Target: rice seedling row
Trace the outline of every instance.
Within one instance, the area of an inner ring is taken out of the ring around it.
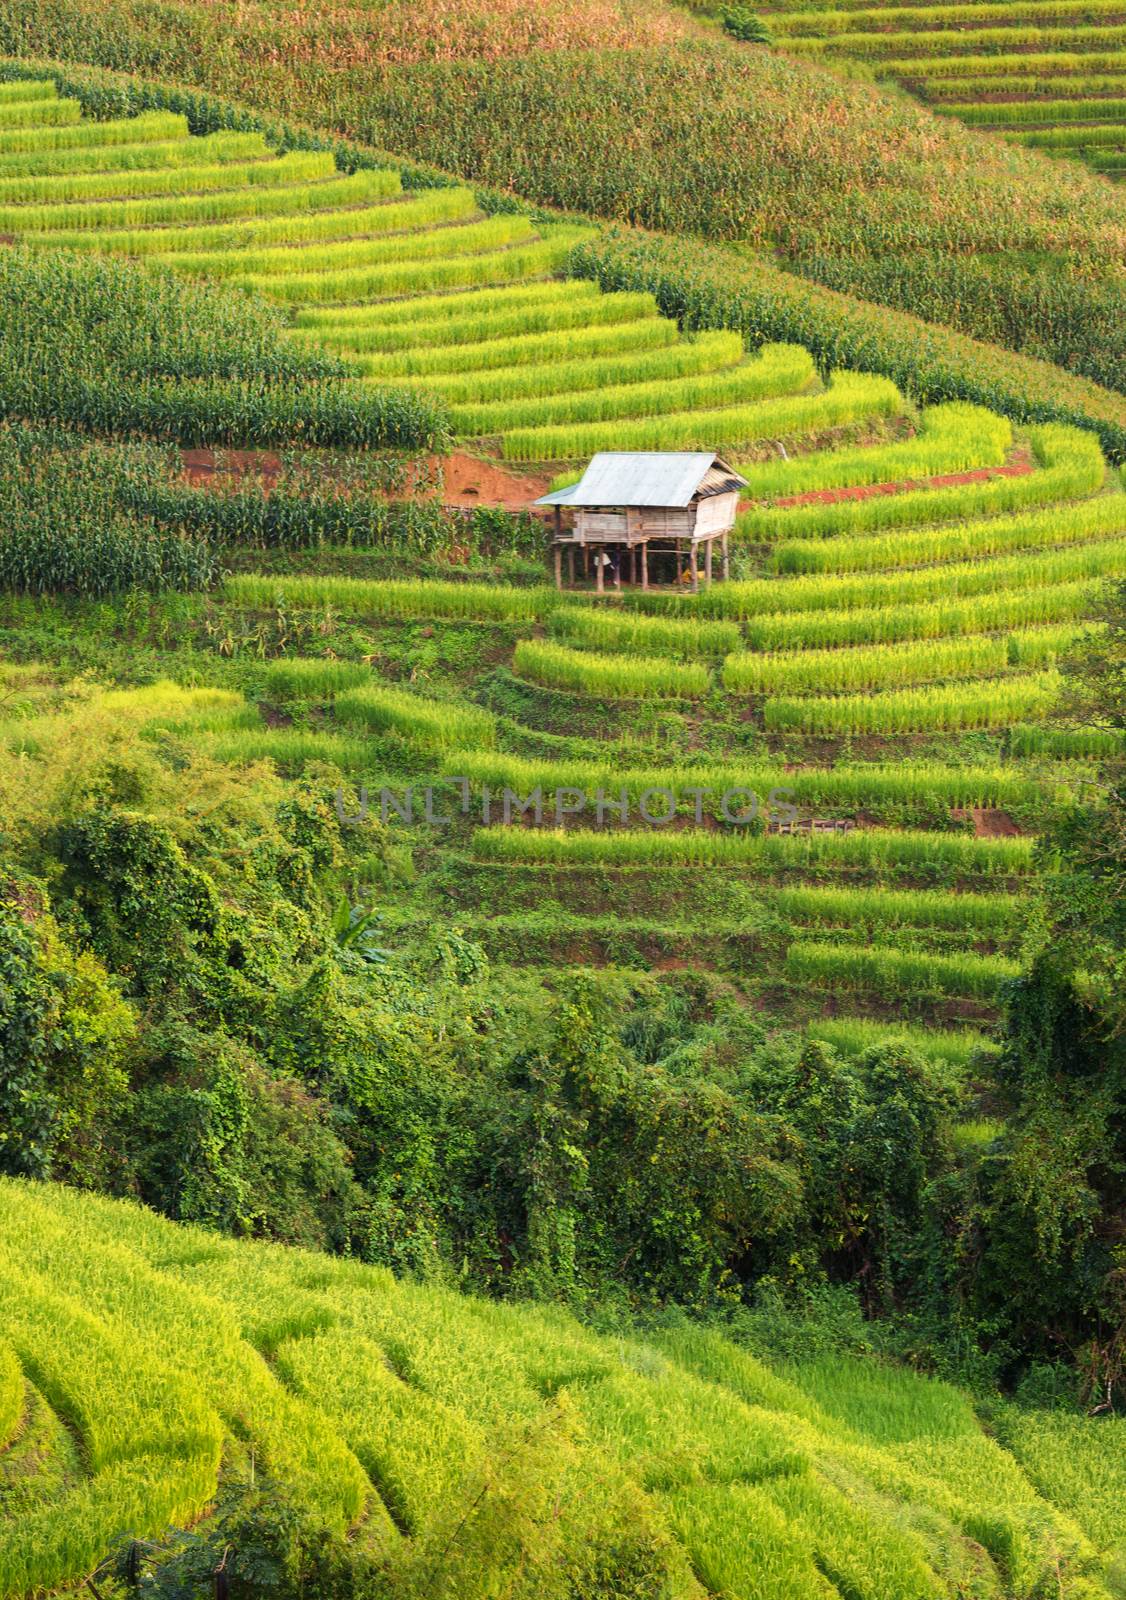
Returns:
[[[514,669],[518,675],[548,687],[592,695],[628,698],[675,697],[692,698],[706,694],[710,685],[709,671],[702,664],[678,662],[659,657],[629,656],[598,654],[549,642],[522,641],[517,644],[514,656]]]
[[[721,446],[839,426],[850,421],[896,415],[904,409],[902,395],[890,380],[861,373],[836,373],[823,393],[762,401],[757,404],[666,415],[657,418],[513,430],[504,434],[503,453],[507,460],[543,461],[580,458],[604,448],[647,450],[683,450]]]
[[[469,381],[468,374],[551,362],[559,372],[559,364],[584,358],[607,357],[618,351],[651,350],[675,345],[680,333],[675,322],[655,315],[655,307],[644,305],[633,318],[502,338],[381,355],[359,355],[352,358],[355,368],[366,376],[395,384],[407,378],[417,387],[442,391],[442,377],[451,376]]]
[[[430,320],[405,320],[401,322],[339,322],[294,327],[292,336],[321,343],[343,352],[353,353],[411,351],[413,359],[421,359],[421,352],[432,347],[432,360],[441,360],[437,347],[477,344],[524,334],[536,334],[608,323],[629,322],[658,314],[655,299],[645,293],[609,293],[602,295],[554,293],[529,299],[514,287],[510,304],[497,296],[489,308],[467,308],[461,316],[455,306]],[[551,281],[556,292],[578,285],[579,280]]]
[[[879,694],[767,699],[763,708],[764,724],[769,731],[823,735],[890,734],[1006,727],[1019,720],[1046,718],[1058,702],[1061,684],[1058,673],[1050,672],[980,683],[973,682],[888,691]]]
[[[853,992],[936,994],[964,997],[989,1002],[994,1001],[1002,984],[1019,975],[1020,963],[999,955],[935,955],[924,952],[876,946],[863,946],[816,941],[797,941],[790,946],[786,958],[786,977],[801,984]]]

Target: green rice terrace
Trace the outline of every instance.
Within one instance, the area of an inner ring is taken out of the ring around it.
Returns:
[[[973,0],[922,6],[901,5],[873,7],[860,0],[824,5],[803,0],[799,4],[755,11],[779,48],[801,57],[841,56],[867,64],[878,77],[891,79],[915,93],[940,113],[1054,156],[1078,159],[1115,182],[1126,174],[1126,30],[1114,0],[1089,0],[1080,6],[1065,0],[1038,0],[1017,4]],[[752,34],[741,18],[733,17],[733,32]]]
[[[349,1536],[358,1566],[389,1573],[393,1594],[622,1594],[598,1584],[601,1571],[645,1594],[928,1600],[943,1594],[1029,1593],[1049,1577],[1057,1592],[1097,1600],[1109,1594],[1098,1576],[1124,1537],[1122,1421],[1088,1434],[1081,1422],[1049,1411],[1001,1411],[988,1433],[955,1388],[896,1369],[836,1356],[774,1364],[687,1322],[627,1340],[595,1336],[559,1310],[509,1307],[396,1281],[386,1270],[179,1229],[135,1207],[9,1182],[0,1185],[0,1278],[6,1290],[5,1342],[0,1348],[0,1495],[24,1509],[19,1531],[0,1530],[0,1590],[40,1593],[87,1571],[130,1509],[138,1540],[201,1515],[219,1494],[260,1478],[284,1485],[302,1531]]]
[[[7,59],[0,83],[0,1600],[522,1600],[1124,1600],[1126,1589],[1123,1258],[1126,994],[1122,824],[1126,401],[1086,375],[1118,357],[1093,329],[1072,369],[843,298],[744,250],[598,223],[613,204],[557,211],[530,165],[504,192],[345,135],[334,112],[310,128],[117,73],[117,56],[97,71]],[[1031,79],[1032,100],[945,71],[976,38],[995,61],[1025,61],[1023,34],[1084,19],[1056,3],[1013,14],[979,3],[920,11],[772,9],[774,43],[798,53],[856,52],[915,86],[907,39],[952,113],[1008,125],[1114,170],[1085,100]],[[667,453],[722,481],[733,519],[702,565],[674,539],[611,562],[564,534],[591,457]],[[598,38],[628,61],[637,6],[497,4],[494,16],[420,3],[417,26],[492,67]],[[329,96],[334,53],[303,11],[280,21],[249,10],[241,40],[284,73],[298,60]],[[380,72],[448,71],[389,3]],[[683,11],[645,5],[650,48],[729,48]],[[367,62],[371,8],[330,19],[349,76]],[[153,18],[141,0],[113,20],[127,64]],[[110,13],[57,0],[101,40]],[[171,5],[168,50],[196,38]],[[1102,180],[1080,178],[1094,218]]]

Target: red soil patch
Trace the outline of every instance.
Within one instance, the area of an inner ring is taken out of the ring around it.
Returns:
[[[404,491],[406,497],[438,498],[444,506],[457,509],[485,506],[513,512],[524,511],[550,488],[550,477],[513,473],[496,462],[455,451],[446,457],[429,457],[424,466],[432,479],[440,468],[444,480],[442,489],[434,489],[415,478]],[[256,479],[267,493],[275,486],[284,469],[281,457],[274,452],[225,450],[218,454],[208,447],[181,451],[184,480],[193,487],[206,487],[222,477]]]
[[[773,504],[780,508],[812,504],[826,504],[855,500],[864,500],[883,495],[893,495],[913,491],[982,482],[996,477],[1015,477],[1027,475],[1034,469],[1031,457],[1021,453],[1004,465],[922,478],[898,480],[879,484],[861,485],[810,491],[777,500]]]
[[[969,818],[973,820],[975,837],[1013,837],[1020,836],[1022,831],[1005,810],[972,808],[967,810],[955,809],[952,814],[957,819],[962,820]]]

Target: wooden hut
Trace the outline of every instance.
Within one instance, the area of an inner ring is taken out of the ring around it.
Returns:
[[[536,504],[552,510],[554,522],[553,546],[556,587],[563,587],[563,556],[566,551],[569,584],[577,582],[577,552],[585,578],[593,566],[596,590],[603,591],[608,574],[618,586],[624,578],[646,590],[651,582],[651,553],[667,558],[659,564],[672,570],[678,583],[685,577],[694,592],[699,588],[701,572],[708,583],[713,577],[715,545],[720,544],[723,578],[729,574],[729,535],[735,521],[740,491],[747,483],[713,452],[606,452],[594,456],[579,483],[543,497]]]

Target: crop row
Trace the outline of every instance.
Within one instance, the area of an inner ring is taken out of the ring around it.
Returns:
[[[1108,52],[1075,52],[1061,51],[1052,53],[1023,52],[1010,55],[983,55],[971,65],[975,77],[1005,78],[1025,75],[1057,77],[1090,73],[1126,73],[1126,51]],[[938,80],[963,77],[968,69],[965,55],[947,57],[893,60],[884,63],[884,68],[889,74],[910,79]]]
[[[1052,424],[1030,430],[1030,442],[1039,469],[1024,476],[999,478],[988,482],[908,492],[834,504],[775,508],[754,508],[739,515],[738,532],[756,540],[836,537],[888,528],[918,527],[1002,513],[1073,499],[1093,492],[1104,483],[1106,468],[1098,439],[1090,431]]]
[[[848,422],[900,414],[904,403],[899,390],[890,380],[862,373],[834,373],[824,393],[763,401],[758,404],[680,413],[630,421],[581,424],[570,426],[515,429],[504,435],[503,454],[507,460],[547,461],[579,458],[608,447],[629,450],[683,450],[723,446],[835,427]]]
[[[942,890],[896,890],[883,887],[811,885],[773,888],[766,893],[772,909],[796,925],[889,930],[903,928],[930,929],[1004,937],[1026,913],[1018,896],[1002,893],[952,893]]]
[[[436,190],[422,196],[399,197],[397,190],[386,187],[380,168],[309,183],[265,184],[266,163],[252,173],[257,182],[243,191],[201,194],[122,203],[138,213],[151,212],[146,222],[174,221],[177,226],[134,226],[117,231],[99,223],[91,233],[84,218],[71,232],[54,228],[29,240],[55,248],[94,248],[133,255],[160,256],[166,265],[174,260],[173,252],[223,248],[235,253],[244,246],[340,239],[455,220],[476,211],[472,196],[458,189]],[[40,208],[56,214],[59,209],[92,211],[103,207]],[[9,208],[6,217],[16,212],[13,227],[20,227],[19,208]]]
[[[785,972],[792,981],[831,990],[872,991],[883,994],[910,993],[922,995],[941,994],[990,1001],[995,1000],[1001,984],[1018,976],[1020,964],[1006,957],[963,954],[943,956],[875,945],[840,945],[816,941],[799,941],[788,947]]]
[[[869,607],[759,615],[747,620],[745,632],[749,646],[762,650],[858,645],[941,638],[1023,628],[1031,629],[1078,620],[1091,614],[1098,601],[1099,584],[1081,580],[1038,588],[1021,587],[993,590],[958,602],[936,598],[903,605],[875,604]]]
[[[938,79],[926,84],[926,98],[937,109],[948,102],[965,102],[999,94],[1046,100],[1079,100],[1104,95],[1122,95],[1126,88],[1126,67],[1122,72],[1106,75],[1073,73],[1059,76],[1041,77],[1016,75],[1001,77],[989,75]]]
[[[460,372],[393,379],[396,384],[420,388],[440,396],[449,405],[469,403],[478,405],[521,397],[550,396],[562,390],[572,393],[623,383],[634,383],[710,372],[742,360],[744,342],[736,332],[707,332],[689,340],[677,339],[675,323],[653,319],[650,326],[662,331],[644,337],[661,340],[657,347],[564,360],[561,346],[547,360],[535,360],[490,370],[479,367]],[[455,358],[469,349],[466,345],[453,352]],[[484,356],[486,345],[481,344],[479,357]]]
[[[542,291],[533,297],[517,286],[505,291],[483,291],[478,295],[440,297],[467,301],[463,312],[455,305],[428,319],[328,322],[294,327],[290,333],[297,338],[313,339],[334,349],[353,354],[400,351],[409,355],[413,374],[427,370],[423,362],[445,371],[451,358],[445,347],[474,345],[512,337],[658,316],[657,306],[651,295],[636,293],[591,294],[589,285],[575,280],[551,281],[530,286]],[[480,305],[471,304],[476,297],[487,303]]]
[[[945,1062],[956,1068],[967,1067],[976,1053],[988,1049],[990,1042],[987,1036],[971,1029],[927,1029],[914,1027],[897,1022],[883,1022],[851,1017],[836,1017],[811,1020],[806,1029],[808,1037],[825,1042],[847,1055],[858,1055],[874,1047],[903,1044],[928,1060]]]
[[[1102,125],[1059,126],[1028,131],[1006,130],[1006,136],[1037,149],[1076,151],[1086,148],[1095,148],[1105,146],[1120,147],[1126,138],[1121,124]]]
[[[1010,730],[1008,744],[1010,754],[1015,757],[1043,757],[1067,759],[1094,757],[1121,757],[1126,749],[1126,740],[1120,731],[1100,728],[1066,728],[1017,725]]]
[[[1012,443],[1011,422],[997,414],[964,402],[951,402],[924,410],[918,432],[913,438],[881,447],[852,447],[807,455],[795,460],[740,465],[738,469],[747,480],[746,498],[765,499],[836,487],[879,483],[1002,464]]]
[[[236,284],[275,285],[283,289],[287,278],[323,274],[330,280],[341,272],[417,263],[483,253],[534,242],[538,236],[535,224],[525,216],[502,215],[460,225],[445,225],[418,232],[397,232],[294,247],[285,245],[259,249],[180,250],[160,257],[163,264],[194,275],[227,278]]]
[[[353,365],[366,376],[393,382],[413,378],[419,387],[428,387],[448,376],[470,378],[473,373],[551,362],[560,363],[626,351],[670,346],[679,339],[676,322],[658,315],[651,297],[646,297],[636,308],[635,315],[601,326],[596,319],[577,327],[492,338],[488,336],[461,344],[354,356]]]
[[[574,646],[602,650],[656,654],[684,660],[721,656],[739,648],[742,636],[739,624],[731,622],[652,617],[600,607],[560,607],[550,615],[553,635]]]
[[[841,33],[872,31],[901,32],[934,28],[975,29],[983,26],[1049,22],[1072,18],[1079,23],[1101,14],[1112,17],[1120,16],[1120,0],[971,0],[970,4],[914,5],[873,8],[803,8],[774,14],[771,19],[772,32],[789,40],[808,35],[826,39]]]
[[[535,621],[559,602],[554,590],[543,587],[522,589],[497,585],[434,580],[367,580],[314,576],[265,576],[237,574],[228,578],[223,592],[233,603],[257,608],[316,609],[332,610],[349,617],[456,619],[521,622]]]
[[[704,665],[632,655],[600,655],[548,642],[520,640],[515,649],[514,668],[518,675],[545,686],[593,695],[636,698],[671,696],[689,698],[707,694],[710,676]]]
[[[831,39],[808,37],[787,39],[787,50],[819,54],[829,48],[876,59],[953,55],[980,57],[984,55],[1014,51],[1027,47],[1030,51],[1077,50],[1086,45],[1091,51],[1119,50],[1126,44],[1126,26],[1111,24],[1100,27],[1039,27],[1030,25],[962,30],[892,31],[875,33],[851,32],[834,35]]]
[[[367,685],[343,692],[335,701],[335,715],[344,724],[369,730],[399,732],[423,748],[437,750],[457,748],[470,741],[480,748],[495,745],[495,720],[487,710],[463,703],[453,704],[426,698],[409,692],[380,685]]]
[[[979,684],[975,682],[903,689],[882,693],[766,700],[763,711],[765,727],[770,731],[835,736],[870,734],[886,735],[927,731],[960,731],[1007,726],[1018,720],[1045,718],[1059,700],[1060,676],[1051,671],[1042,674],[1010,678]]]
[[[866,609],[878,605],[890,607],[925,600],[945,601],[953,598],[985,595],[1001,589],[1041,589],[1085,578],[1111,577],[1126,573],[1126,539],[1114,538],[1070,548],[876,574],[836,578],[819,574],[735,582],[713,587],[701,596],[678,597],[670,603],[679,609],[698,600],[698,608],[708,616],[756,618],[765,613],[827,610]],[[633,596],[633,601],[657,610],[665,601],[665,596]]]
[[[851,650],[818,649],[781,653],[738,652],[727,656],[723,671],[723,686],[731,692],[807,694],[868,690],[946,680],[1000,675],[1011,665],[1044,664],[1063,652],[1088,630],[1067,623],[1061,628],[1051,628],[997,638],[971,635],[945,640],[859,647]],[[557,614],[567,620],[568,613]]]
[[[52,153],[73,149],[91,150],[121,144],[164,141],[188,136],[188,120],[179,114],[168,112],[151,112],[138,117],[100,122],[82,121],[67,126],[0,130],[0,173],[6,158],[38,153]]]
[[[250,274],[232,280],[244,287],[292,305],[404,294],[421,290],[506,282],[555,271],[562,265],[569,251],[591,231],[579,226],[553,225],[540,231],[545,235],[534,242],[475,254],[453,254],[433,259],[394,261],[372,266],[359,266],[332,271]]]
[[[989,102],[981,104],[944,104],[935,106],[935,111],[945,115],[955,116],[968,123],[995,126],[1010,124],[1054,124],[1072,121],[1121,123],[1126,116],[1126,99],[1102,99],[1004,102]]]
[[[1023,550],[1041,550],[1100,541],[1109,534],[1126,533],[1126,494],[1115,493],[1061,506],[1011,516],[973,521],[947,528],[833,540],[799,539],[777,545],[769,564],[778,574],[829,573],[843,575],[993,557]]]
[[[112,151],[74,151],[67,162],[51,161],[51,170],[40,172],[27,160],[27,170],[15,174],[0,164],[0,204],[54,204],[199,192],[252,185],[263,170],[274,165],[278,159],[258,134],[222,134],[165,143],[118,147]],[[322,175],[324,156],[300,168],[309,180]]]
[[[1031,861],[1031,840],[1025,838],[979,839],[969,835],[870,829],[839,833],[813,833],[802,836],[754,833],[746,831],[628,829],[602,830],[495,827],[478,830],[473,836],[473,851],[480,859],[553,865],[791,868],[806,863],[842,867],[917,869],[937,866],[957,872],[1005,878],[1027,872]]]
[[[646,790],[671,789],[688,797],[697,789],[711,795],[710,812],[719,816],[721,795],[742,788],[752,789],[765,804],[771,792],[800,807],[869,810],[882,805],[910,809],[932,801],[946,807],[1017,807],[1033,805],[1055,789],[1011,768],[954,767],[914,762],[839,764],[829,768],[801,767],[788,771],[778,763],[763,766],[756,761],[696,763],[650,768],[623,767],[620,760],[535,760],[490,751],[460,750],[451,757],[451,770],[484,784],[526,793],[539,787],[546,793],[564,786],[593,796],[599,788],[616,797],[623,789],[634,805]]]
[[[102,230],[146,230],[135,235],[102,232],[106,249],[131,248],[131,254],[175,248],[176,242],[197,241],[201,232],[195,228],[150,226],[162,222],[185,224],[242,216],[249,218],[274,213],[307,211],[346,205],[385,198],[398,192],[398,175],[375,169],[350,175],[334,174],[303,152],[293,152],[273,160],[240,163],[238,170],[245,172],[243,186],[231,192],[207,193],[209,177],[229,174],[229,164],[169,170],[166,179],[173,192],[150,196],[10,204],[0,207],[0,225],[8,232],[46,235],[44,243],[69,246],[89,242],[87,236]],[[196,174],[201,192],[176,192],[185,172]],[[387,206],[384,214],[393,215],[397,207]]]
[[[597,284],[585,279],[554,279],[493,288],[473,289],[454,293],[424,294],[401,300],[322,307],[301,308],[293,314],[294,332],[328,329],[346,337],[370,328],[390,331],[405,328],[414,322],[440,325],[447,316],[456,321],[478,318],[487,332],[491,313],[521,306],[536,306],[580,299],[590,303],[604,294]],[[645,294],[645,304],[655,303],[645,291],[636,291]]]
[[[480,436],[527,428],[619,418],[659,417],[664,419],[695,410],[714,412],[717,407],[743,405],[772,397],[796,394],[808,389],[817,377],[810,354],[798,346],[767,345],[755,356],[738,365],[692,377],[617,384],[569,392],[562,390],[547,397],[451,407],[450,417],[454,428],[463,435]]]
[[[39,99],[6,100],[0,103],[0,132],[13,128],[41,128],[73,125],[81,121],[82,109],[80,103],[73,99]]]

